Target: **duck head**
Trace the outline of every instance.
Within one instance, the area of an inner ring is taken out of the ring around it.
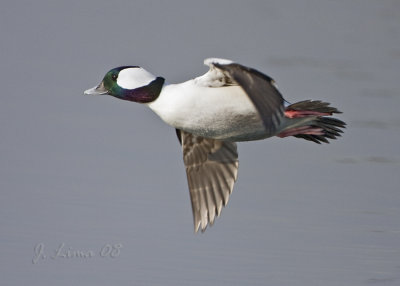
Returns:
[[[139,66],[122,66],[110,70],[104,77],[100,84],[92,88],[85,91],[84,94],[91,95],[98,95],[107,94],[120,99],[142,103],[148,103],[154,101],[159,95],[166,79],[160,77],[156,77]]]

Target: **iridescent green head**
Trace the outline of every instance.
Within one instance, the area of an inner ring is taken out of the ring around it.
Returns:
[[[86,90],[83,94],[96,95],[107,94],[122,99],[142,103],[146,103],[154,101],[160,93],[165,80],[161,77],[156,77],[140,67],[136,66],[122,66],[113,69],[106,73],[101,83],[96,87]]]

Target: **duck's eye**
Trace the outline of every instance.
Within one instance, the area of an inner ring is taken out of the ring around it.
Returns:
[[[112,74],[111,78],[112,76],[112,80],[116,81],[118,76],[116,75],[118,74]]]

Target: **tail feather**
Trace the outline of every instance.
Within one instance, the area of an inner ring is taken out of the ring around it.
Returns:
[[[333,107],[330,106],[330,103],[319,101],[321,100],[305,100],[290,105],[285,109],[287,110],[300,111],[312,111],[331,114],[336,113],[342,113],[337,108]]]
[[[305,100],[288,106],[285,111],[286,116],[294,120],[301,118],[304,123],[301,125],[310,127],[302,130],[296,126],[296,127],[285,131],[277,135],[281,137],[292,136],[314,142],[319,144],[323,143],[329,143],[328,139],[335,139],[340,136],[343,131],[341,128],[345,128],[346,123],[338,119],[329,116],[335,113],[341,113],[337,108],[331,107],[329,103],[318,101]],[[319,130],[319,132],[314,132],[311,130]],[[303,121],[303,120],[309,118],[309,120]],[[300,131],[296,133],[296,129]]]

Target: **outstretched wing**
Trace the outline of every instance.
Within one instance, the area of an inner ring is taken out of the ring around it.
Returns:
[[[238,167],[238,156],[236,143],[217,140],[200,137],[184,131],[176,129],[178,138],[182,145],[183,154],[183,158],[186,169],[192,207],[194,223],[194,229],[196,233],[200,227],[203,232],[206,228],[208,223],[213,224],[216,216],[220,214],[222,209],[227,203],[237,177]]]
[[[256,70],[233,62],[228,60],[216,59],[206,59],[205,64],[211,67],[210,68],[209,72],[197,79],[199,84],[206,85],[210,87],[221,87],[227,85],[237,84],[243,89],[253,103],[261,118],[268,134],[273,135],[277,129],[284,114],[284,100],[282,96],[275,85],[274,80],[268,76]]]

